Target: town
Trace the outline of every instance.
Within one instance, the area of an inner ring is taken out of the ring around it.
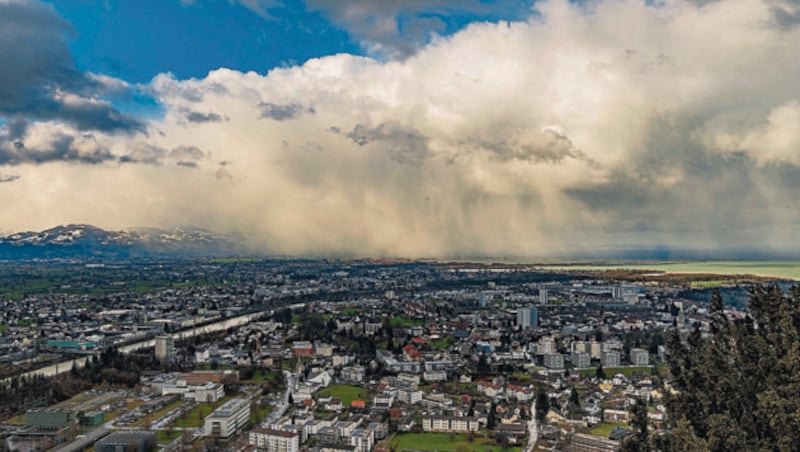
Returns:
[[[49,278],[34,264],[10,264],[5,278],[17,278],[0,297],[1,451],[229,450],[350,452],[435,450],[464,452],[601,451],[618,451],[622,440],[632,433],[632,411],[642,403],[651,429],[658,430],[665,418],[664,395],[669,389],[666,338],[669,332],[709,331],[708,288],[722,286],[729,292],[726,315],[743,317],[745,305],[736,303],[748,282],[738,278],[716,279],[711,275],[676,278],[650,274],[542,268],[527,265],[390,261],[240,260],[235,259],[111,264],[76,262],[48,263]]]

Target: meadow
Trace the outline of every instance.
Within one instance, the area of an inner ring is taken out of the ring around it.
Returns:
[[[674,274],[705,274],[728,275],[750,275],[783,279],[800,280],[800,261],[682,261],[680,262],[661,262],[645,263],[635,262],[605,263],[581,265],[544,265],[539,268],[545,269],[594,271],[617,270],[640,270]]]

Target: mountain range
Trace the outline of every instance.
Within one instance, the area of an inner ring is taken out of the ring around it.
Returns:
[[[111,231],[84,224],[71,224],[64,226],[59,226],[38,232],[29,231],[11,234],[0,238],[0,260],[49,259],[82,259],[86,258],[117,259],[171,257],[180,258],[189,257],[235,256],[249,254],[242,241],[232,237],[213,233],[201,229],[183,228],[162,229],[152,228],[136,228],[117,231]]]

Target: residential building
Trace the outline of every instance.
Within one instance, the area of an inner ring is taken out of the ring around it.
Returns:
[[[425,371],[423,374],[423,379],[427,382],[432,382],[447,381],[447,371]]]
[[[365,373],[365,368],[362,366],[352,366],[348,367],[341,368],[341,379],[348,382],[359,383],[363,381]]]
[[[551,369],[564,369],[564,358],[562,354],[556,353],[552,353],[550,354],[545,354],[543,359],[543,363],[546,368]]]
[[[551,336],[547,336],[539,338],[537,349],[537,353],[544,355],[556,353],[556,343],[555,339]]]
[[[602,355],[602,342],[592,341],[589,345],[589,352],[592,360],[593,359],[601,359]]]
[[[482,393],[489,397],[494,397],[499,394],[503,392],[503,387],[499,385],[484,381],[477,382],[477,390]]]
[[[615,350],[610,350],[602,353],[601,363],[603,367],[607,368],[620,366],[620,353]]]
[[[425,432],[465,433],[478,431],[479,427],[479,422],[477,418],[465,417],[431,416],[423,416],[422,421],[422,427]]]
[[[369,429],[357,428],[349,435],[349,444],[356,447],[355,452],[370,452],[374,443],[374,431]]]
[[[589,353],[583,352],[576,352],[571,353],[571,362],[573,366],[579,368],[583,368],[590,367],[591,363],[591,359]]]
[[[169,363],[175,361],[175,355],[174,338],[170,335],[160,335],[155,337],[155,356],[158,361]]]
[[[532,307],[522,307],[518,309],[517,314],[517,327],[522,330],[533,328],[536,328],[538,325],[538,311],[536,307],[530,306]]]
[[[292,348],[292,353],[296,356],[312,356],[314,352],[313,346],[310,342],[306,341],[294,341]]]
[[[632,348],[630,351],[630,360],[632,365],[639,366],[645,366],[649,365],[649,355],[648,351],[640,348]]]
[[[255,446],[259,451],[272,452],[298,452],[300,443],[299,434],[295,432],[262,428],[255,428],[248,433],[249,444]]]
[[[547,288],[541,287],[543,288],[539,288],[539,303],[542,305],[547,305],[548,303],[548,292]]]
[[[533,392],[528,388],[510,384],[506,385],[506,392],[508,396],[517,400],[521,402],[525,402],[529,401],[533,399]]]
[[[413,404],[417,403],[421,401],[423,397],[423,392],[418,390],[412,389],[400,389],[397,393],[397,397],[399,402],[407,404]]]

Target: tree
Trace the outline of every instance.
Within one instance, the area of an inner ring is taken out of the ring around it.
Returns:
[[[577,389],[574,387],[572,387],[569,400],[571,405],[575,406],[576,407],[580,405],[579,395]]]
[[[606,379],[607,377],[602,365],[603,364],[599,364],[596,370],[596,377],[599,379]]]
[[[544,420],[550,408],[549,398],[548,400],[547,392],[544,387],[540,386],[537,390],[536,399],[536,407],[535,411],[536,419],[540,422]]]
[[[492,401],[491,404],[490,409],[487,420],[487,429],[490,430],[494,429],[496,425],[496,405],[494,401]]]
[[[635,402],[631,408],[631,425],[633,429],[633,434],[627,437],[622,443],[621,452],[648,452],[651,450],[650,445],[650,439],[648,431],[647,406],[646,401],[636,397]]]
[[[792,287],[786,295],[776,286],[760,286],[750,289],[749,315],[743,319],[731,320],[725,315],[723,299],[718,291],[713,292],[709,306],[711,334],[705,338],[697,328],[684,338],[676,331],[671,332],[667,340],[668,362],[675,392],[666,398],[668,426],[674,444],[688,445],[681,450],[709,450],[713,452],[733,450],[797,450],[800,443],[800,376],[800,287]]]

